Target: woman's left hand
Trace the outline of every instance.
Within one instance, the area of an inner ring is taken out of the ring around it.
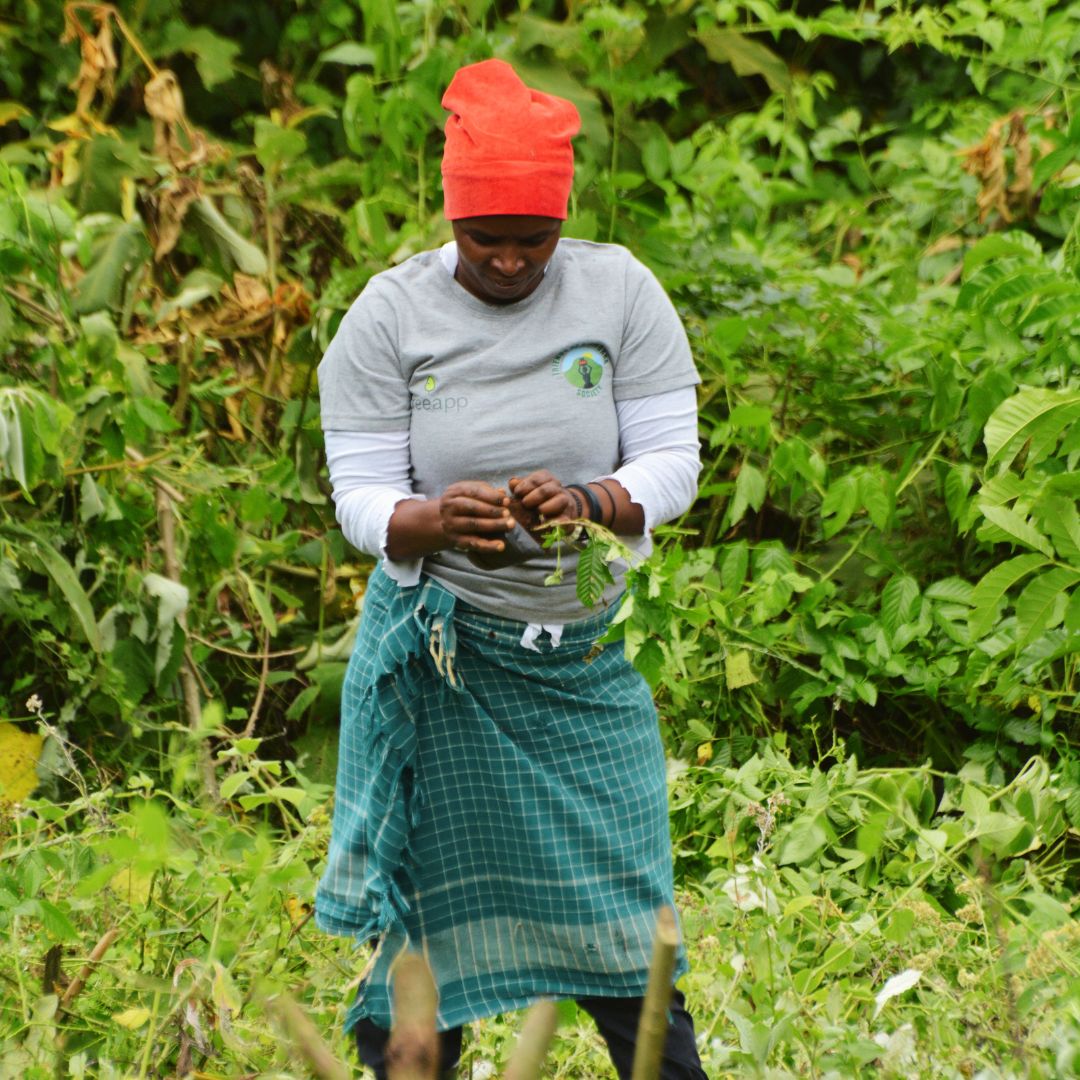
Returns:
[[[523,478],[511,477],[509,481],[510,493],[528,509],[538,512],[544,525],[573,519],[579,516],[579,505],[574,497],[550,471],[543,469],[532,472]]]

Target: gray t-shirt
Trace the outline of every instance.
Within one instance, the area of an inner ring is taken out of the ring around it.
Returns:
[[[662,393],[699,383],[682,323],[655,276],[623,247],[562,239],[537,290],[511,305],[491,305],[471,295],[445,270],[437,250],[424,252],[372,278],[345,316],[318,369],[323,427],[329,430],[376,432],[408,430],[414,491],[435,499],[454,481],[480,480],[505,488],[510,477],[545,467],[565,483],[582,483],[612,472],[621,463],[615,401]],[[562,555],[562,584],[543,585],[557,562],[554,554],[500,570],[480,570],[462,552],[442,551],[424,559],[424,570],[466,602],[491,613],[527,622],[566,623],[590,616],[575,594],[576,556]],[[605,599],[610,600],[622,587],[617,582]]]

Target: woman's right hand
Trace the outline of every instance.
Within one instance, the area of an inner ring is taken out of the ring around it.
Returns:
[[[510,499],[506,492],[481,481],[460,481],[446,488],[438,502],[441,527],[446,539],[445,547],[470,553],[500,552],[505,548],[504,538],[506,533],[513,529],[515,523],[509,509]]]

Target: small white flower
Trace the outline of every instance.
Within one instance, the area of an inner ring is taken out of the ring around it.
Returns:
[[[26,708],[29,712],[36,713],[40,712],[43,708],[43,703],[39,696],[35,692],[26,702]]]
[[[480,1062],[473,1067],[472,1074],[473,1080],[491,1080],[495,1075],[495,1067],[493,1063],[485,1060]]]
[[[922,973],[918,970],[909,968],[888,979],[882,988],[875,997],[876,1006],[874,1014],[875,1018],[879,1015],[886,1003],[891,999],[902,994],[913,987],[919,982]]]

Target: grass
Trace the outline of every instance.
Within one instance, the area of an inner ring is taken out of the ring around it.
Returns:
[[[692,969],[683,982],[709,1077],[836,1077],[864,1075],[946,1077],[1066,1076],[1080,1068],[1080,945],[1069,829],[1053,860],[1041,862],[1042,846],[1006,858],[977,841],[979,799],[947,790],[923,823],[911,813],[902,770],[861,770],[850,760],[825,772],[795,766],[768,749],[738,769],[702,766],[675,772],[673,807],[693,796],[699,818],[676,811],[680,909]],[[254,782],[246,796],[253,806],[211,813],[138,777],[131,787],[87,790],[65,804],[34,798],[4,810],[0,836],[0,1077],[302,1077],[261,1003],[274,989],[286,989],[300,1000],[340,1056],[350,1053],[340,1029],[361,958],[350,943],[321,934],[310,919],[310,905],[329,832],[326,789],[293,772],[267,802]],[[565,1005],[547,1076],[603,1079],[614,1075],[591,1020]],[[498,1076],[523,1017],[511,1014],[474,1024],[467,1038],[462,1077]],[[117,936],[74,997],[70,984],[96,944],[111,929]],[[1052,843],[1053,778],[1041,788],[1043,844]],[[817,813],[832,834],[810,851],[805,819]],[[1016,787],[989,800],[1000,815],[1024,795]],[[866,807],[897,792],[887,821],[867,814]],[[779,792],[766,816],[746,792]],[[243,766],[256,777],[264,767],[247,746]]]

